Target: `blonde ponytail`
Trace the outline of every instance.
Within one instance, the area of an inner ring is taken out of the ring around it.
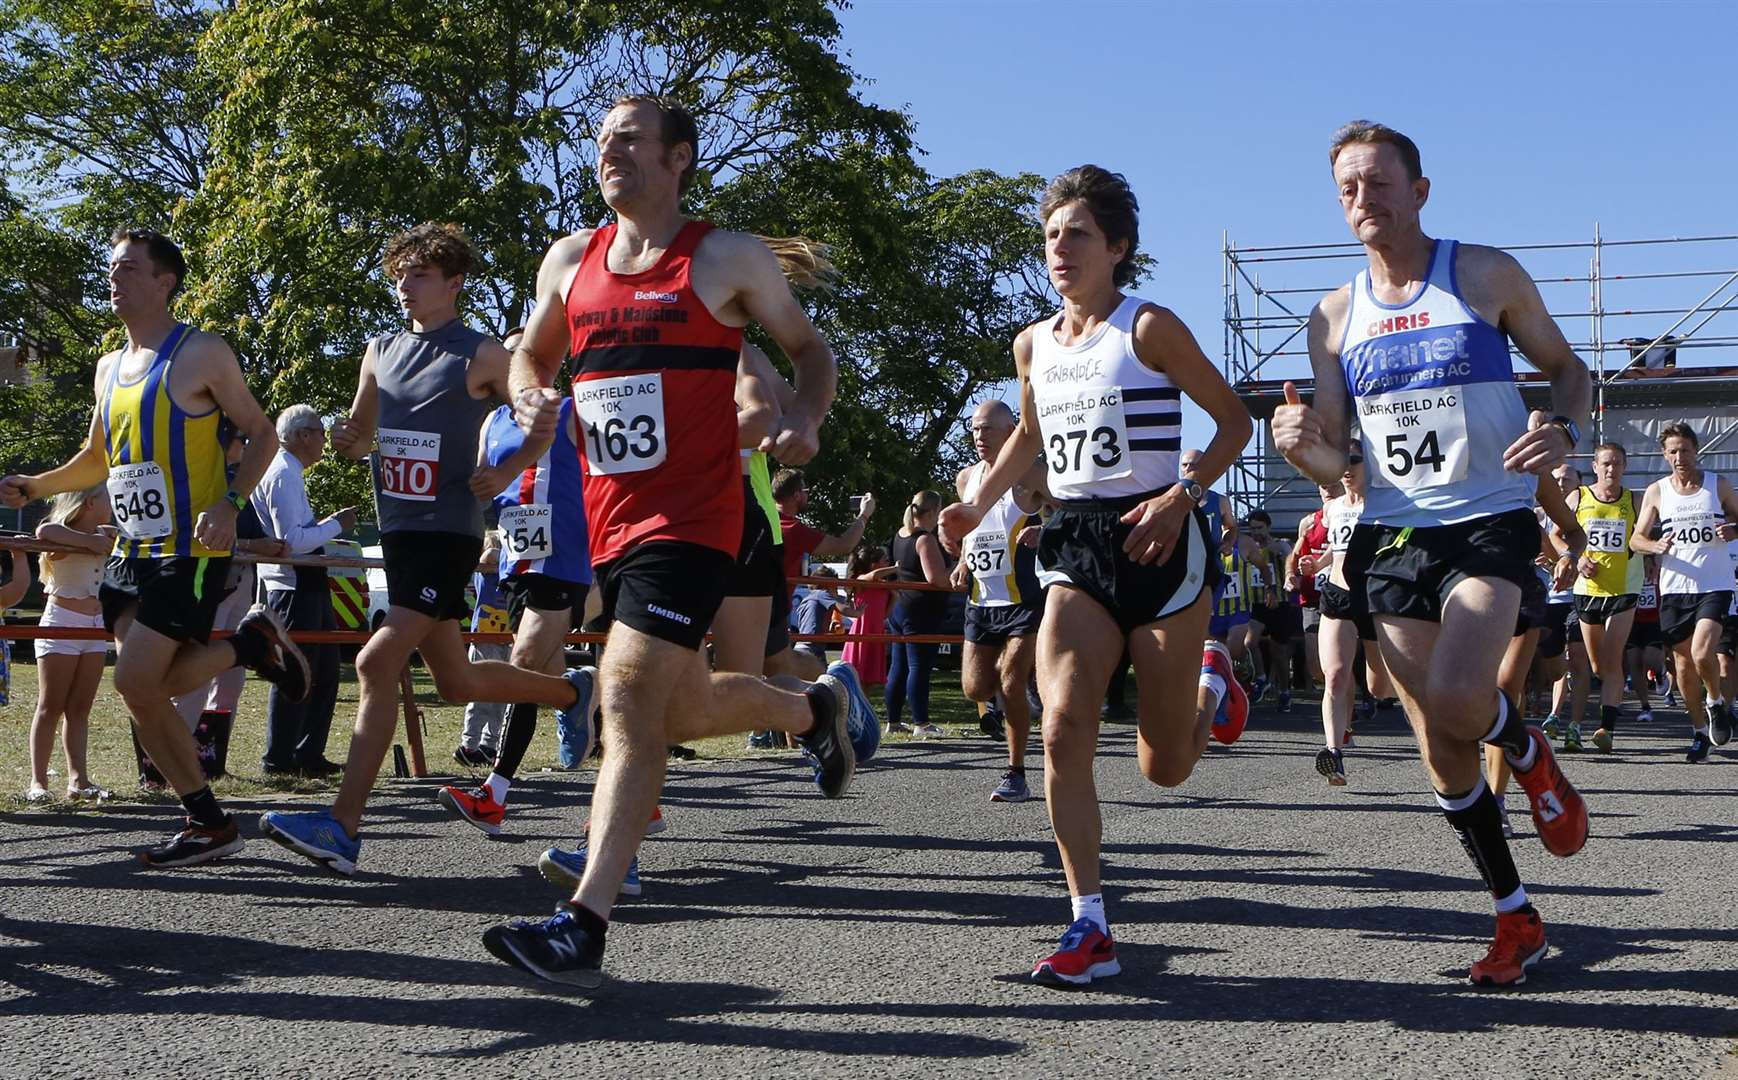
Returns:
[[[830,246],[802,237],[773,237],[756,234],[758,238],[769,248],[778,260],[781,271],[794,288],[827,292],[832,291],[838,272],[830,257]]]

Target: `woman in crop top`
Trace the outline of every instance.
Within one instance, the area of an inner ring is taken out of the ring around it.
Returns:
[[[50,798],[47,779],[55,732],[64,715],[63,745],[68,773],[67,798],[105,798],[108,793],[89,780],[86,763],[88,723],[95,694],[103,673],[109,643],[103,639],[42,639],[35,642],[40,692],[32,724],[30,754],[33,775],[28,797],[33,802]],[[37,538],[69,550],[44,555],[40,559],[46,602],[40,627],[103,629],[103,622],[97,594],[114,537],[105,487],[99,485],[85,492],[66,492],[55,497],[48,518],[37,529]]]

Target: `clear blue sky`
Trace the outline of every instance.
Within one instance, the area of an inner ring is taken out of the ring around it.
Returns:
[[[1597,220],[1607,239],[1738,232],[1738,118],[1733,111],[1738,55],[1738,3],[1686,3],[1036,3],[953,0],[862,0],[841,15],[845,48],[870,100],[911,112],[928,169],[946,175],[977,167],[1051,175],[1088,160],[1127,174],[1142,205],[1142,242],[1159,264],[1141,292],[1179,312],[1216,363],[1221,355],[1221,243],[1225,231],[1240,245],[1337,242],[1348,239],[1329,178],[1325,142],[1337,124],[1357,116],[1380,120],[1414,137],[1434,187],[1423,220],[1431,234],[1496,244],[1590,240]],[[1631,249],[1620,269],[1738,269],[1738,244],[1667,253]],[[1632,286],[1621,302],[1634,306],[1690,306],[1717,279],[1660,287]],[[1586,253],[1523,259],[1536,274],[1585,272]],[[1356,264],[1327,264],[1295,284],[1329,286],[1349,278]],[[1553,309],[1587,303],[1584,284],[1544,290]],[[1658,319],[1606,324],[1607,339],[1664,330]],[[1723,315],[1709,329],[1738,334],[1738,316]],[[1198,414],[1186,430],[1197,441],[1207,433]],[[1583,318],[1570,327],[1571,341],[1587,338]],[[1715,360],[1708,350],[1680,362]]]

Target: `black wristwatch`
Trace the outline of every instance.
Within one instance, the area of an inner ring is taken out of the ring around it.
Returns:
[[[1184,492],[1195,504],[1200,505],[1206,492],[1199,483],[1193,480],[1181,480],[1180,484]]]
[[[231,504],[238,512],[246,509],[249,502],[248,497],[231,488],[227,490],[224,496],[224,500]]]
[[[1558,427],[1571,439],[1571,450],[1580,443],[1581,430],[1574,420],[1566,416],[1558,415],[1550,418],[1549,423]]]

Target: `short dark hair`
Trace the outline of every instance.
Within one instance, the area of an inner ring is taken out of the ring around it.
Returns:
[[[1109,243],[1127,242],[1127,250],[1115,269],[1113,279],[1118,288],[1132,285],[1137,275],[1136,258],[1139,246],[1138,217],[1138,202],[1123,175],[1111,172],[1097,165],[1087,164],[1064,172],[1050,182],[1042,195],[1039,210],[1041,224],[1045,223],[1061,206],[1078,201],[1084,204]]]
[[[658,111],[660,122],[660,140],[666,145],[666,151],[683,142],[689,143],[692,159],[679,177],[679,194],[686,194],[694,182],[697,175],[700,152],[697,122],[691,112],[681,105],[665,97],[653,95],[632,94],[616,97],[611,109],[625,106],[646,105]]]
[[[1384,143],[1394,146],[1399,154],[1411,180],[1415,181],[1423,177],[1420,152],[1414,141],[1402,133],[1388,126],[1365,119],[1357,119],[1342,125],[1334,134],[1330,143],[1330,167],[1335,164],[1342,149],[1351,143],[1377,144]]]
[[[169,273],[175,275],[175,283],[169,294],[171,299],[179,292],[189,270],[182,251],[176,243],[160,232],[147,228],[125,226],[114,229],[110,238],[111,247],[128,241],[145,244],[148,255],[157,273]]]
[[[1700,445],[1699,438],[1694,430],[1686,423],[1680,421],[1662,428],[1659,437],[1660,444],[1663,450],[1666,440],[1673,437],[1688,439],[1698,450]]]
[[[1246,521],[1253,524],[1258,522],[1272,526],[1272,521],[1271,516],[1265,510],[1257,509],[1250,512],[1246,517]]]
[[[782,468],[774,476],[771,489],[774,499],[780,501],[794,494],[805,486],[803,473],[799,470],[787,468]]]
[[[478,261],[472,245],[460,227],[450,223],[425,222],[394,236],[388,241],[383,254],[383,265],[388,274],[395,274],[400,266],[412,263],[434,265],[448,278],[468,274]]]
[[[1627,450],[1620,444],[1616,442],[1608,441],[1599,443],[1594,449],[1594,456],[1597,457],[1597,454],[1601,451],[1609,450],[1614,452],[1620,457],[1627,461]]]

